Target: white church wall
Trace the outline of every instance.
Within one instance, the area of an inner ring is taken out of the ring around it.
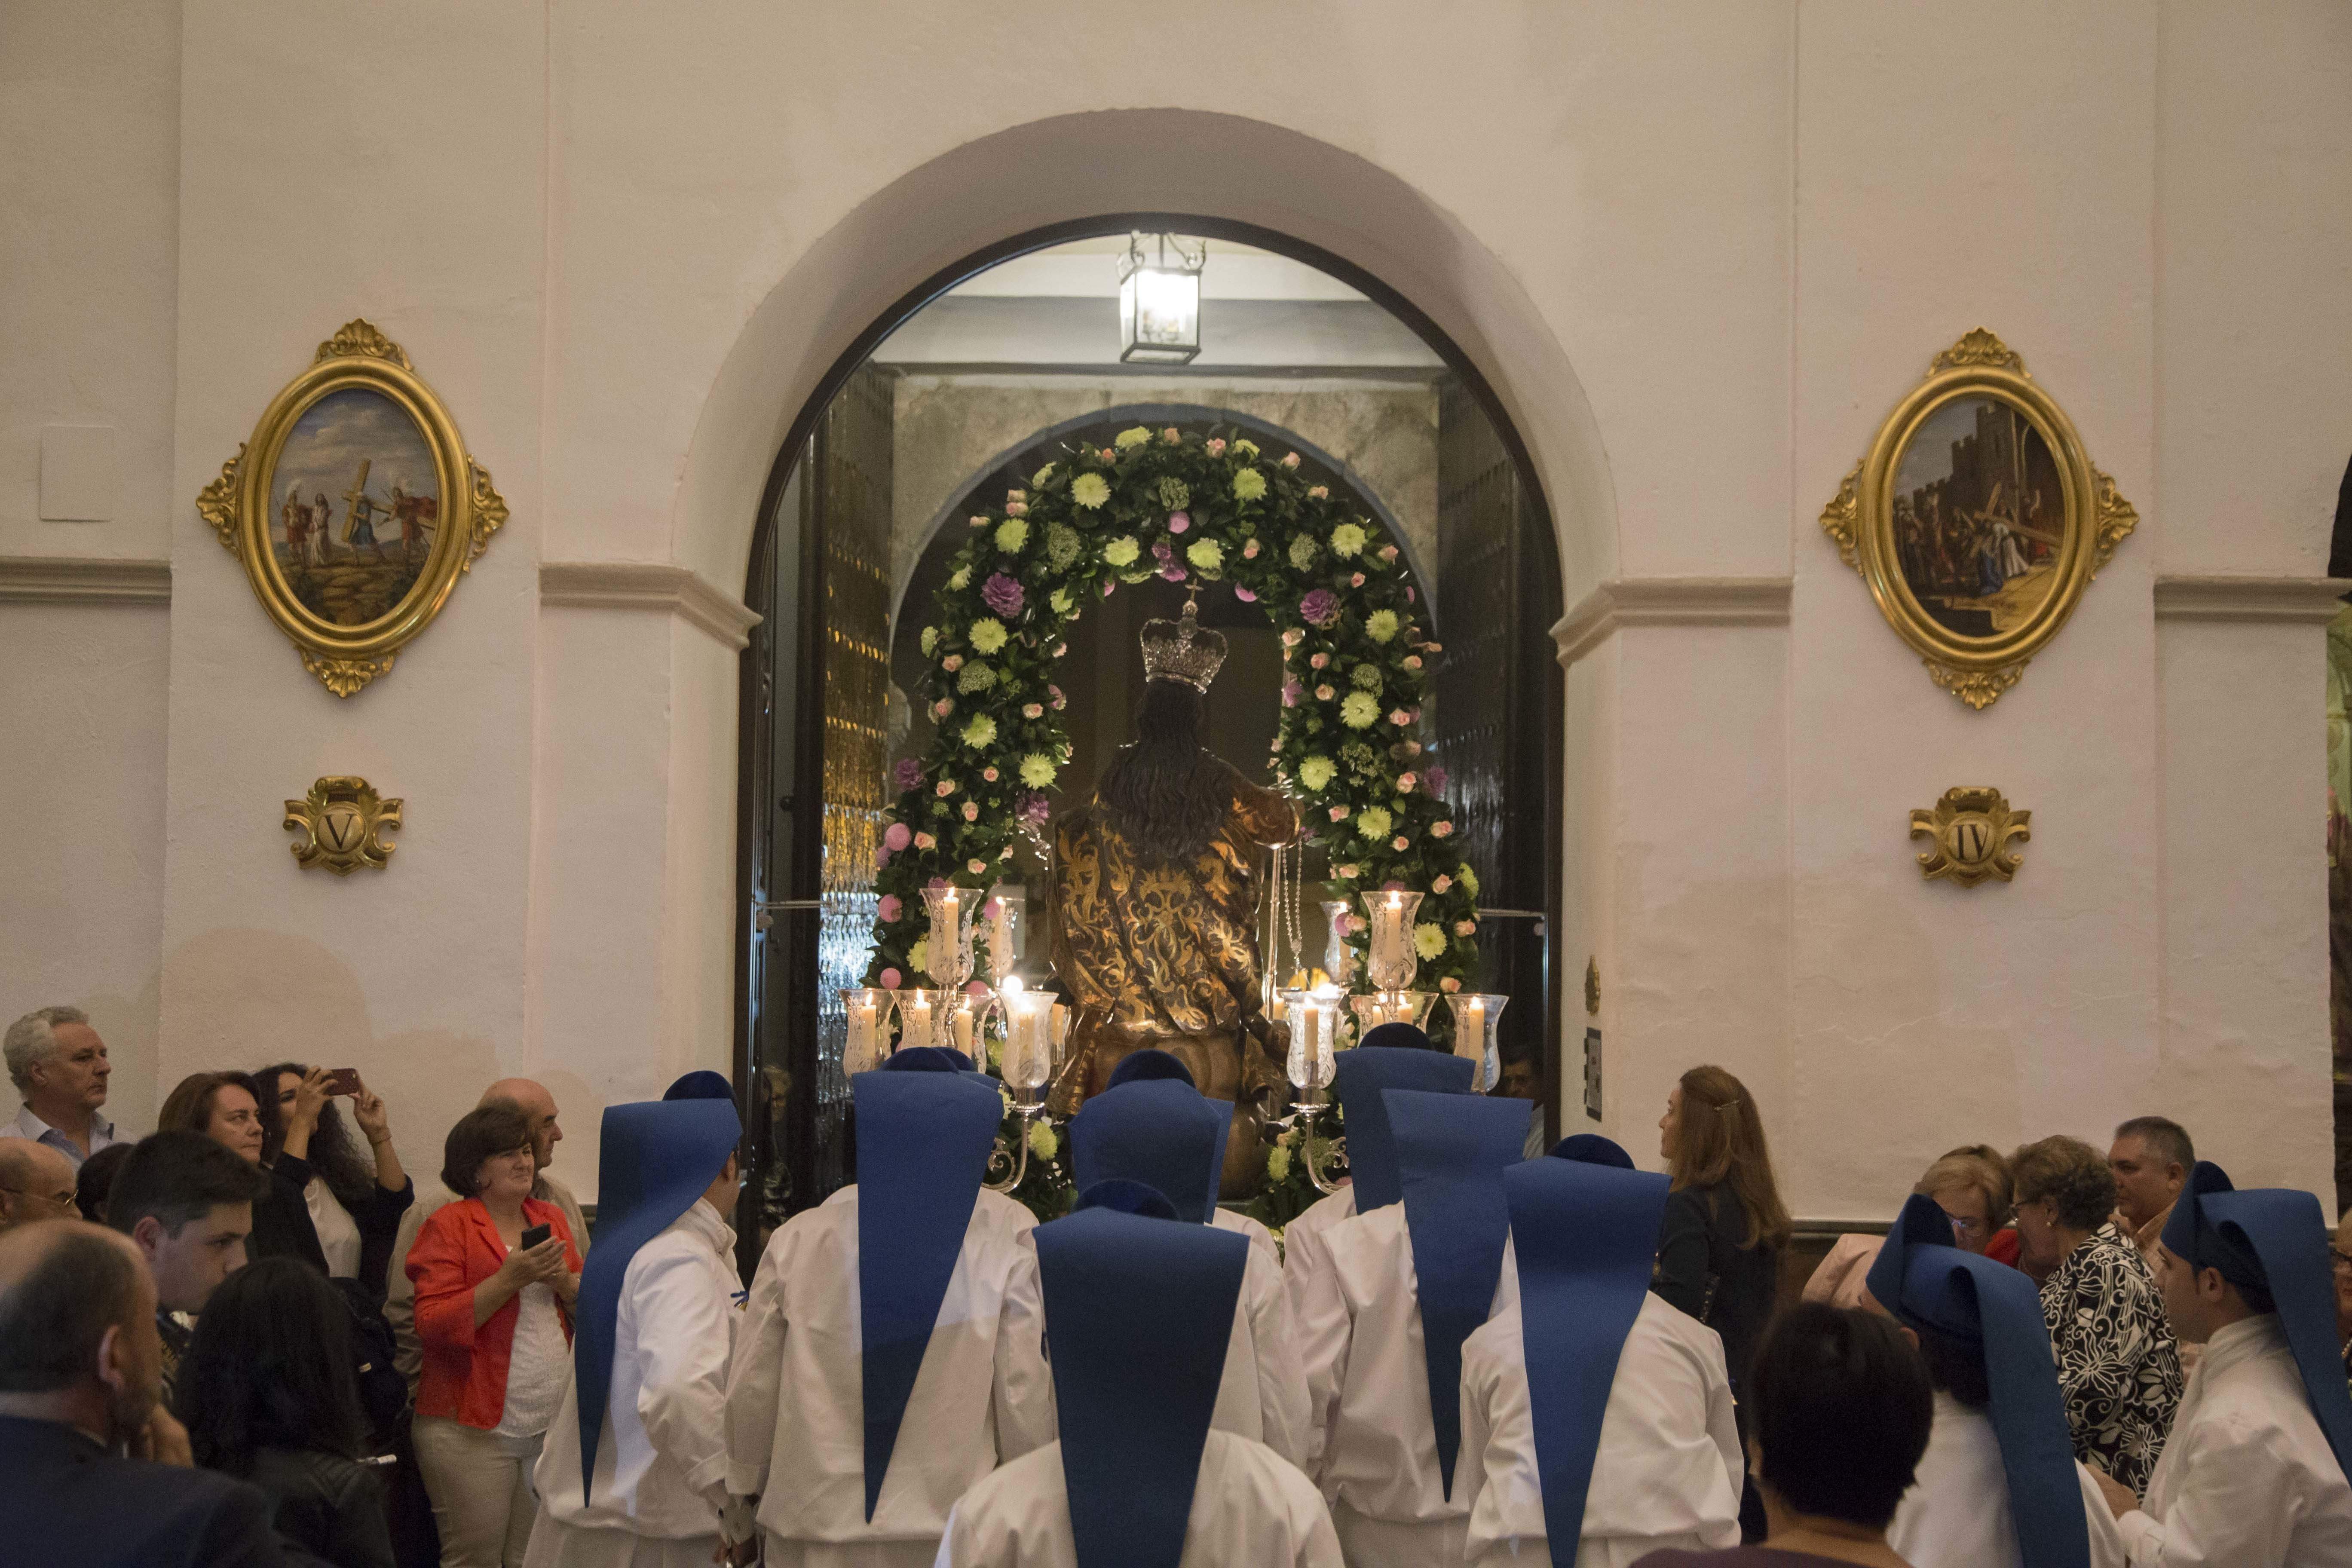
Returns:
[[[127,100],[97,142],[0,110],[45,184],[0,209],[12,272],[40,279],[0,368],[0,552],[162,553],[173,560],[165,710],[149,611],[117,610],[130,650],[78,669],[5,607],[11,715],[79,722],[76,681],[113,707],[75,754],[121,772],[68,806],[10,773],[8,794],[93,837],[158,836],[160,924],[100,963],[9,895],[35,973],[131,998],[161,984],[153,1084],[195,1068],[354,1051],[394,1094],[404,1155],[429,1173],[442,1130],[498,1072],[530,1071],[558,1089],[586,1188],[597,1109],[725,1055],[733,992],[735,654],[683,616],[539,600],[542,563],[674,563],[739,592],[759,492],[784,430],[831,360],[894,299],[974,247],[1049,221],[1150,205],[1262,223],[1355,259],[1420,303],[1486,373],[1529,444],[1561,531],[1567,603],[1604,581],[1717,576],[1793,581],[1787,626],[1629,626],[1570,669],[1570,986],[1601,956],[1612,1129],[1639,1154],[1672,1074],[1706,1057],[1754,1075],[1800,1211],[1883,1217],[1924,1158],[1958,1141],[2080,1131],[2189,1094],[2241,1179],[2325,1183],[2325,956],[2316,900],[2319,628],[2158,624],[2156,573],[2315,574],[2343,436],[2352,164],[2341,14],[2323,5],[2035,6],[1529,5],[1444,30],[1398,0],[1307,13],[1213,2],[1141,50],[1145,16],[1055,2],[1002,16],[961,10],[432,5],[347,10],[223,0],[181,19],[174,110],[155,112],[160,6],[133,48],[77,5],[10,9],[8,79],[94,83]],[[1936,690],[1817,530],[1818,510],[1933,353],[1981,321],[2021,351],[2144,517],[2063,634],[1989,714]],[[191,502],[322,336],[362,314],[405,345],[514,510],[437,625],[376,686],[341,702],[303,674]],[[1919,884],[1906,815],[1958,783],[1995,783],[2036,817],[2019,881],[1969,891]],[[278,804],[326,772],[360,772],[409,804],[393,868],[344,880],[294,870]],[[116,416],[125,519],[64,538],[21,510],[38,423]],[[86,874],[64,851],[9,847],[0,872],[59,888]],[[153,872],[108,862],[93,885],[158,908]],[[380,89],[362,114],[318,89],[356,63]],[[115,201],[74,195],[107,156],[130,171]],[[2259,920],[2213,918],[2222,873]]]

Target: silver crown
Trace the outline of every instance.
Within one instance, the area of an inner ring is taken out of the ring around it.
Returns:
[[[1220,632],[1202,629],[1197,620],[1197,603],[1188,599],[1181,618],[1174,622],[1160,619],[1147,621],[1141,629],[1140,639],[1146,679],[1181,680],[1205,694],[1228,655],[1227,641]]]

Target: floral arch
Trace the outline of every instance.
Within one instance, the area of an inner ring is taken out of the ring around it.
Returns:
[[[875,887],[880,901],[867,984],[899,986],[925,969],[922,889],[938,880],[984,889],[1024,835],[1038,839],[1070,750],[1055,676],[1066,626],[1092,601],[1155,574],[1179,584],[1229,583],[1238,597],[1260,604],[1282,633],[1286,677],[1272,766],[1348,895],[1395,886],[1425,893],[1415,934],[1423,986],[1457,992],[1476,968],[1477,877],[1453,851],[1444,776],[1417,737],[1431,643],[1396,541],[1301,475],[1296,453],[1270,460],[1253,440],[1178,430],[1130,427],[1108,447],[1081,446],[1043,468],[996,510],[974,514],[920,641],[927,666],[920,696],[936,730],[925,754],[897,763],[898,798],[886,816]]]

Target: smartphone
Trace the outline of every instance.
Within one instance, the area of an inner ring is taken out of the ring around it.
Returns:
[[[548,1241],[551,1237],[551,1226],[543,1224],[528,1227],[522,1232],[518,1244],[518,1251],[527,1251]]]
[[[326,1083],[327,1093],[331,1096],[355,1096],[361,1092],[362,1086],[359,1072],[354,1067],[331,1069]]]

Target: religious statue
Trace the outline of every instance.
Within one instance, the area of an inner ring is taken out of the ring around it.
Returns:
[[[1056,1112],[1069,1114],[1105,1086],[1116,1064],[1135,1050],[1157,1047],[1183,1060],[1202,1094],[1235,1103],[1223,1179],[1227,1196],[1245,1193],[1256,1173],[1261,1091],[1284,1084],[1285,1041],[1261,1006],[1262,955],[1255,934],[1258,851],[1298,837],[1298,818],[1286,796],[1252,782],[1199,743],[1205,692],[1227,655],[1223,636],[1199,627],[1196,605],[1188,602],[1181,620],[1147,622],[1140,637],[1147,684],[1138,715],[1138,738],[1107,766],[1089,804],[1063,816],[1055,828],[1051,930],[1055,965],[1077,1008],[1068,1061],[1054,1091]]]

